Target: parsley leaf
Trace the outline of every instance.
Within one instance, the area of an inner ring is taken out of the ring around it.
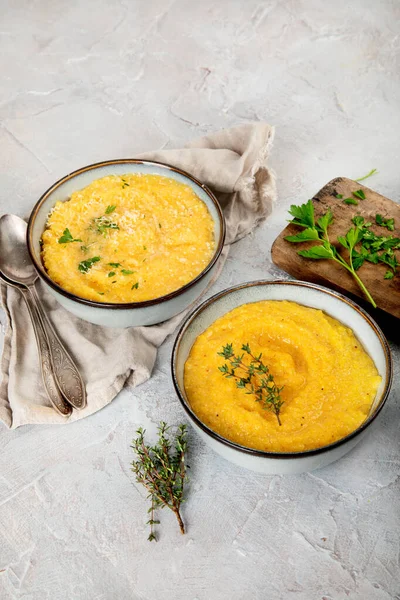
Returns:
[[[325,247],[326,246],[320,245],[322,246],[315,246],[307,250],[298,251],[298,254],[306,258],[319,259],[327,259],[334,258],[334,254],[332,250]]]
[[[295,235],[290,236],[286,236],[285,239],[290,242],[300,242],[317,240],[319,239],[319,235],[317,230],[312,228],[307,228]]]
[[[352,254],[352,261],[354,270],[358,270],[364,263],[367,255],[368,255],[368,251],[365,248],[361,247],[361,251],[359,252],[353,249]]]
[[[371,226],[371,222],[365,222],[365,218],[360,215],[356,215],[351,219],[354,225],[355,225],[358,227],[369,227]]]
[[[100,256],[96,256],[89,259],[80,262],[78,266],[79,271],[85,274],[89,271],[93,264],[100,261]]]
[[[308,202],[299,206],[291,205],[289,212],[294,218],[291,222],[299,226],[306,228],[312,228],[315,226],[314,213],[314,208],[311,198]]]
[[[82,240],[73,238],[73,237],[69,229],[67,228],[63,231],[63,235],[58,239],[58,243],[60,244],[74,242],[82,242]]]
[[[366,259],[369,263],[370,262],[374,264],[378,264],[379,260],[379,256],[377,252],[371,252],[367,254]]]
[[[390,231],[394,231],[395,225],[394,218],[385,218],[380,214],[376,214],[375,219],[376,224],[381,225],[379,226],[385,227]]]
[[[364,191],[361,189],[354,191],[353,193],[352,191],[353,196],[362,200],[365,200],[366,198]]]
[[[330,209],[328,209],[326,213],[319,218],[318,217],[317,224],[317,230],[321,231],[325,234],[327,234],[327,230],[330,224],[331,225],[333,221],[333,215]]]
[[[395,275],[395,273],[393,271],[387,270],[384,276],[384,279],[393,279]]]
[[[108,273],[108,277],[112,277],[115,276],[116,273],[113,271],[112,271]]]
[[[344,203],[348,204],[349,205],[358,205],[358,201],[353,198],[349,197],[345,199],[344,198]]]

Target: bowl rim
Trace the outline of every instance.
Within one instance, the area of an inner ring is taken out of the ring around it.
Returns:
[[[27,246],[30,257],[40,277],[57,292],[70,300],[96,308],[120,310],[128,310],[156,305],[175,298],[193,286],[200,280],[214,267],[220,256],[224,245],[226,233],[226,227],[224,215],[217,199],[211,190],[199,180],[187,172],[179,168],[163,162],[150,160],[131,158],[112,159],[91,164],[80,168],[64,176],[53,184],[42,194],[30,213],[27,230]],[[41,262],[37,260],[33,246],[33,227],[37,216],[43,204],[50,194],[67,181],[85,172],[106,166],[131,163],[162,167],[167,170],[176,172],[190,180],[203,189],[212,202],[217,211],[219,228],[219,241],[215,249],[213,256],[205,268],[192,280],[183,286],[165,295],[152,299],[138,302],[120,303],[102,302],[83,298],[66,290],[50,278]]]
[[[373,318],[362,308],[344,295],[323,286],[308,282],[277,279],[272,281],[266,280],[257,280],[236,285],[217,293],[203,302],[186,317],[179,330],[173,346],[171,361],[171,368],[173,384],[178,397],[186,413],[195,424],[214,440],[242,453],[263,458],[284,459],[305,458],[323,453],[334,449],[351,440],[363,432],[376,418],[385,404],[390,392],[393,375],[392,357],[389,345],[384,334]],[[374,331],[378,337],[385,356],[386,370],[386,379],[379,405],[373,414],[368,418],[355,430],[343,438],[319,448],[294,452],[278,452],[264,451],[244,446],[225,438],[211,429],[200,420],[183,396],[177,379],[176,368],[176,361],[180,345],[186,331],[191,324],[207,307],[223,297],[237,290],[264,285],[284,285],[315,289],[332,296],[348,305],[359,313]]]

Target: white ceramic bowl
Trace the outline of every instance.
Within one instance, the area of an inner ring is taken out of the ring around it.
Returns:
[[[356,304],[340,294],[318,285],[303,282],[285,281],[257,281],[236,286],[217,294],[204,302],[187,317],[179,332],[173,349],[172,360],[172,373],[174,385],[179,398],[194,428],[215,451],[228,460],[240,466],[259,472],[270,474],[295,474],[320,468],[340,458],[354,447],[374,424],[389,394],[392,377],[392,361],[389,346],[381,330],[369,315]],[[245,447],[224,438],[202,423],[192,409],[186,398],[183,379],[184,375],[184,366],[191,348],[197,337],[217,319],[240,305],[264,300],[290,300],[309,307],[320,309],[352,329],[364,348],[374,361],[382,380],[368,417],[362,425],[348,436],[329,445],[313,450],[294,453],[278,453],[261,451]]]
[[[186,172],[163,163],[133,159],[120,159],[98,163],[84,167],[64,177],[48,189],[39,200],[33,209],[28,223],[27,244],[31,258],[40,277],[45,286],[66,309],[82,319],[101,325],[115,327],[144,326],[162,322],[184,310],[202,293],[213,276],[225,240],[225,224],[223,214],[216,198],[206,186]],[[207,267],[193,280],[184,286],[169,294],[152,300],[133,303],[117,304],[87,300],[66,291],[49,277],[42,263],[40,253],[40,240],[45,227],[49,213],[57,201],[66,201],[74,191],[84,188],[94,180],[109,175],[119,175],[136,172],[163,175],[189,185],[207,206],[214,222],[215,252]]]

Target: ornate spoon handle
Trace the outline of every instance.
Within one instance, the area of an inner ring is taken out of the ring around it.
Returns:
[[[47,394],[52,405],[57,412],[64,416],[69,416],[72,411],[72,407],[66,402],[57,386],[51,363],[49,348],[45,333],[39,320],[34,306],[32,303],[31,296],[27,288],[19,287],[20,290],[24,297],[31,317],[37,343],[43,381]]]
[[[86,390],[81,376],[77,367],[58,337],[51,323],[43,309],[34,285],[28,287],[33,302],[37,311],[39,318],[47,336],[49,347],[51,364],[53,368],[54,375],[60,390],[68,402],[75,408],[79,410],[86,406]]]

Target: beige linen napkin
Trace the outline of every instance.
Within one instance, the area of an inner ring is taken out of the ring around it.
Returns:
[[[0,406],[0,420],[8,427],[14,428],[26,424],[61,424],[83,418],[106,406],[119,392],[125,384],[136,386],[150,377],[158,348],[175,329],[189,309],[166,322],[156,326],[121,329],[103,328],[78,319],[67,311],[38,283],[38,290],[49,316],[61,339],[69,349],[81,372],[87,388],[87,407],[79,412],[75,410],[67,420],[52,409],[44,392],[34,334],[23,298],[18,290],[1,285],[1,296],[7,322],[1,365]],[[219,265],[220,270],[227,256],[229,245],[247,234],[270,213],[276,194],[274,178],[267,166],[267,160],[273,137],[273,128],[264,123],[255,123],[224,130],[206,136],[192,142],[185,149],[148,152],[139,157],[165,162],[187,171],[211,188],[223,207],[227,228],[226,244]]]

